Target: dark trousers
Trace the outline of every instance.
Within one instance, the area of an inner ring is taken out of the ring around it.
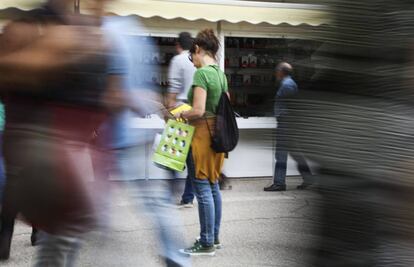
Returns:
[[[294,137],[294,133],[289,131],[288,123],[282,118],[277,118],[278,122],[278,127],[276,130],[276,152],[275,156],[276,160],[274,174],[274,184],[281,185],[286,185],[286,180],[287,164],[288,154],[290,154],[295,161],[296,161],[298,165],[298,169],[305,183],[310,184],[312,183],[312,175],[309,167],[297,141]]]
[[[187,174],[185,185],[184,192],[182,195],[182,202],[187,203],[193,202],[195,195],[194,197],[194,192],[192,184],[192,180],[190,176],[188,175]]]
[[[192,183],[192,174],[195,173],[194,164],[192,164],[192,160],[193,159],[189,158],[193,156],[190,153],[187,158],[187,170],[188,174],[186,178],[185,189],[184,187],[184,192],[182,195],[182,202],[184,203],[188,203],[193,202],[194,198],[195,198],[194,191]]]

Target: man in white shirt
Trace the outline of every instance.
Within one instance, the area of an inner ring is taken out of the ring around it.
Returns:
[[[193,40],[189,32],[183,32],[179,34],[176,46],[176,50],[177,54],[171,61],[169,68],[169,73],[168,78],[169,84],[167,97],[166,102],[168,108],[172,108],[179,102],[187,102],[187,95],[192,85],[194,73],[195,73],[196,69],[193,64],[189,59],[189,50],[193,44]]]
[[[187,103],[187,95],[193,83],[193,77],[196,69],[189,58],[189,51],[193,44],[193,40],[189,32],[183,32],[179,34],[176,46],[177,55],[172,59],[169,68],[169,84],[166,102],[167,108],[171,108],[176,106],[178,101],[179,102]],[[184,192],[179,205],[182,207],[192,208],[193,206],[194,195],[191,180],[188,175],[187,177]]]

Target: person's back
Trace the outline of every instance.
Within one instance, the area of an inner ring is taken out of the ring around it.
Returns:
[[[205,109],[206,113],[205,116],[214,116],[222,93],[227,92],[228,88],[227,80],[224,72],[220,69],[218,65],[208,65],[198,69],[195,73],[193,82],[193,86],[198,86],[205,89],[207,93],[206,100],[206,105]],[[192,89],[188,95],[188,99],[191,104],[193,101],[194,93]]]
[[[288,100],[293,97],[297,94],[299,90],[297,85],[290,75],[288,75],[285,77],[280,81],[280,85],[276,94],[275,101],[274,111],[275,117],[282,117],[288,113]]]
[[[186,32],[183,32],[179,34],[178,40],[176,46],[177,55],[173,57],[170,63],[168,77],[169,85],[168,89],[167,102],[167,107],[174,107],[177,101],[180,102],[187,102],[188,100],[187,96],[192,86],[193,78],[196,69],[193,64],[189,59],[189,50],[191,47],[193,41],[190,34]]]
[[[177,96],[177,101],[187,101],[187,97],[188,93],[191,88],[193,80],[194,72],[195,74],[196,69],[193,65],[188,58],[188,51],[184,51],[172,59],[171,66],[177,67],[179,75],[175,77],[177,84],[173,83],[169,86],[178,86],[178,82],[180,85],[180,92]],[[174,79],[175,78],[170,78],[170,84]],[[173,90],[171,87],[169,90]],[[178,89],[178,87],[175,88]]]

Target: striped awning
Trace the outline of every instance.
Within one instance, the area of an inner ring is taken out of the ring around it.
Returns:
[[[292,25],[306,24],[316,26],[323,24],[329,24],[329,17],[325,7],[320,5],[279,3],[227,0],[112,0],[107,9],[108,13],[125,16],[130,15],[137,15],[145,18],[158,17],[169,19],[181,18],[192,21],[202,19],[212,22],[225,21],[232,23],[247,22],[252,24],[267,23],[274,25],[285,23]],[[10,11],[10,8],[20,10],[29,10],[37,7],[45,1],[43,0],[0,0],[0,13],[5,10]],[[82,8],[82,0],[81,1],[81,10]]]
[[[277,3],[229,0],[220,1],[216,0],[200,0],[196,1],[184,0],[118,0],[112,2],[107,10],[118,15],[137,15],[147,18],[158,16],[166,19],[183,18],[191,21],[201,19],[213,22],[224,20],[232,23],[236,23],[244,21],[254,24],[263,23],[263,22],[275,25],[286,23],[293,25],[308,24],[313,26],[317,26],[323,24],[328,24],[329,20],[324,6],[318,5]]]
[[[22,10],[30,10],[37,7],[46,1],[42,0],[0,0],[0,10],[2,10],[10,8],[16,8]]]

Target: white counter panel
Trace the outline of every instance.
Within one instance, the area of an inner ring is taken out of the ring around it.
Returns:
[[[273,176],[275,161],[275,129],[245,129],[240,131],[240,138],[239,143],[235,150],[229,154],[229,158],[225,160],[225,164],[223,172],[225,174],[229,177],[264,177]],[[289,156],[287,175],[297,175],[298,173],[296,169],[295,161],[293,161]]]
[[[271,117],[255,117],[251,118],[237,118],[237,121],[239,129],[275,129],[277,124],[275,118]],[[164,129],[165,121],[156,115],[152,115],[148,118],[135,118],[132,123],[132,128],[139,129]]]
[[[275,159],[274,155],[275,151],[274,145],[275,145],[274,137],[275,129],[277,124],[275,118],[237,118],[238,125],[240,130],[240,138],[239,143],[235,150],[229,154],[229,159],[225,159],[225,164],[223,172],[229,177],[266,177],[273,176]],[[139,148],[139,156],[134,158],[134,166],[137,170],[136,177],[129,177],[129,179],[168,179],[170,176],[166,171],[156,166],[152,163],[152,143],[146,145]],[[165,124],[163,120],[157,116],[152,116],[149,118],[137,118],[133,120],[132,130],[145,131],[147,140],[151,140],[156,132],[161,133]],[[298,175],[296,168],[295,162],[290,159],[288,161],[288,175]],[[183,178],[186,177],[186,171],[178,175]]]

